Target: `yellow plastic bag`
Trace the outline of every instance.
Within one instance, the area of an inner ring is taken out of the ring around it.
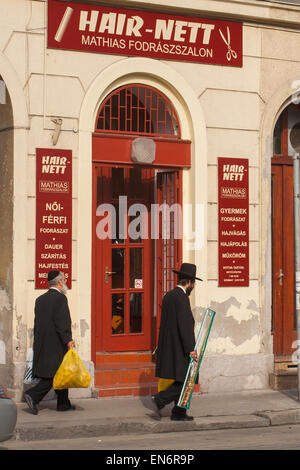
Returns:
[[[53,389],[58,390],[70,388],[85,388],[90,387],[91,377],[78,355],[75,350],[71,347],[65,355],[62,362],[55,375],[53,381]]]
[[[172,379],[168,379],[160,378],[158,384],[158,392],[166,390],[176,381]]]

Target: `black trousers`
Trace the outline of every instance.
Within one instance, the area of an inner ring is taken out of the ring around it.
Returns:
[[[26,392],[26,394],[30,395],[33,401],[37,404],[39,403],[50,390],[52,387],[53,382],[53,378],[41,378],[39,382],[33,387]],[[57,406],[69,405],[68,393],[68,389],[64,389],[62,390],[55,390],[57,397]]]
[[[177,403],[179,399],[181,392],[183,384],[184,383],[176,381],[167,389],[159,392],[156,396],[156,400],[159,408],[162,408],[166,405],[174,401],[174,406],[172,410],[172,415],[185,415],[186,413],[186,409],[177,406]]]

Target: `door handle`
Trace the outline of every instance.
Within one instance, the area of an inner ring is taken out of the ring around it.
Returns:
[[[283,283],[283,279],[284,275],[282,268],[280,268],[280,272],[278,276],[278,279],[280,280],[280,284],[282,287]]]
[[[117,273],[115,272],[111,272],[109,271],[107,265],[105,268],[105,283],[108,283],[109,277],[110,275],[115,274]]]

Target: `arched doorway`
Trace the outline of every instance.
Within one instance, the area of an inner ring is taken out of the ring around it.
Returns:
[[[13,141],[14,137],[13,122],[13,113],[11,99],[5,84],[0,75],[0,220],[1,218],[0,231],[1,248],[0,259],[0,365],[0,375],[1,383],[11,390],[13,387],[13,319],[11,314],[8,310],[12,302],[12,287],[11,282],[12,274],[13,246],[13,193],[14,189],[13,180],[14,173]]]
[[[0,193],[1,241],[0,272],[0,381],[9,395],[19,400],[23,392],[23,373],[22,364],[25,365],[26,355],[26,314],[28,295],[27,289],[28,271],[28,252],[26,248],[28,241],[28,232],[24,229],[28,224],[28,200],[26,196],[28,188],[28,145],[27,134],[29,126],[28,113],[24,91],[16,72],[9,60],[4,54],[0,53],[1,65],[0,79],[3,93],[0,100],[0,158],[1,162]],[[18,334],[18,327],[21,323],[24,327],[22,336]]]
[[[129,382],[137,382],[141,385],[148,383],[141,394],[151,394],[149,386],[154,380],[154,366],[151,353],[156,344],[161,298],[166,291],[174,286],[175,279],[172,270],[179,266],[181,259],[181,232],[182,168],[190,166],[190,141],[181,139],[179,120],[175,110],[167,98],[158,90],[148,85],[137,83],[117,88],[106,97],[99,107],[93,137],[93,267],[92,272],[93,298],[92,303],[95,373],[96,387],[100,389],[102,397],[106,391],[103,382],[121,392],[126,390],[121,376],[126,375]],[[134,365],[137,374],[129,374],[126,368],[127,362],[131,362],[131,373]],[[168,225],[166,233],[163,237],[165,219]],[[162,206],[166,208],[167,214],[164,220]],[[114,363],[113,374],[108,364]],[[111,378],[112,383],[107,384],[109,373]]]
[[[286,372],[293,367],[291,356],[293,352],[292,344],[296,337],[295,296],[295,257],[294,208],[293,158],[295,151],[291,139],[291,133],[300,122],[300,105],[291,104],[282,111],[275,125],[273,140],[272,175],[272,294],[272,323],[273,347],[275,362],[275,373],[279,376],[278,371],[284,369]],[[275,388],[290,388],[287,381],[282,380],[283,385]],[[286,376],[291,384],[291,377]]]

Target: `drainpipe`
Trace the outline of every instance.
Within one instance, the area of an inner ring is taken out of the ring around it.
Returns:
[[[293,163],[294,195],[294,212],[295,234],[295,306],[296,320],[297,342],[298,353],[299,355],[300,341],[300,154],[295,152],[293,159]],[[298,354],[297,359],[298,389],[298,401],[300,401],[300,358]]]

